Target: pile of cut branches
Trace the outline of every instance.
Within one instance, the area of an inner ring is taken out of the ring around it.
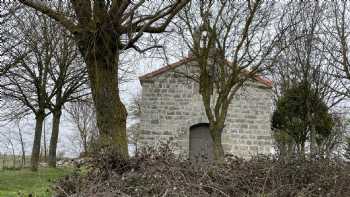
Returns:
[[[227,157],[224,163],[199,166],[187,160],[178,157],[172,153],[167,145],[160,150],[146,149],[127,160],[120,159],[112,151],[107,151],[94,157],[90,162],[90,171],[84,175],[78,175],[81,173],[75,173],[61,180],[54,186],[58,197],[73,196],[163,196],[199,196],[203,197],[210,196],[267,196],[271,197],[296,196],[302,197],[337,196],[350,196],[350,165],[345,162],[321,159],[317,160],[301,159],[291,159],[287,161],[282,161],[264,156],[259,156],[249,160],[245,160],[234,157]]]

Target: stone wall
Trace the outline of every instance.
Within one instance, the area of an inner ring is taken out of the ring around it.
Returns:
[[[188,154],[189,144],[189,127],[195,124],[208,122],[205,113],[201,98],[198,92],[198,84],[190,79],[180,76],[178,73],[182,67],[178,67],[173,71],[168,71],[145,81],[142,81],[142,102],[140,126],[140,133],[139,146],[146,145],[157,146],[161,141],[165,142],[169,140],[173,143],[177,145],[177,153]],[[222,140],[225,153],[229,153],[247,158],[251,155],[260,154],[269,154],[272,148],[272,142],[270,126],[270,120],[272,112],[272,90],[256,82],[243,87],[237,94],[233,100],[228,113],[223,132]]]

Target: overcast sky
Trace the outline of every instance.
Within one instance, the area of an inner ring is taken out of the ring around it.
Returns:
[[[182,57],[179,55],[169,55],[166,61],[161,52],[155,53],[140,54],[130,51],[126,54],[122,55],[122,62],[132,67],[132,72],[127,76],[132,80],[121,85],[121,95],[123,102],[127,105],[132,97],[140,93],[141,91],[141,86],[139,82],[138,77],[142,75],[164,66],[166,62],[171,63]],[[79,135],[77,130],[74,125],[70,122],[68,113],[64,113],[61,120],[60,131],[57,154],[64,153],[65,156],[70,157],[77,157],[82,149],[79,145],[78,141]],[[0,154],[8,154],[11,152],[7,139],[7,137],[11,138],[15,146],[16,154],[21,154],[21,148],[18,139],[18,126],[14,123],[8,123],[0,122],[0,133],[8,137],[0,136]],[[23,132],[25,144],[26,154],[30,155],[32,147],[35,124],[34,117],[32,116],[28,116],[20,122],[20,128]],[[51,116],[48,116],[45,121],[45,126],[47,147],[49,143],[51,130]],[[134,122],[129,121],[128,126]]]

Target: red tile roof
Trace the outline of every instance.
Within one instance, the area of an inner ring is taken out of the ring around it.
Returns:
[[[146,74],[139,77],[139,80],[142,81],[147,80],[166,72],[170,70],[185,64],[193,60],[193,58],[191,57],[187,57],[177,62],[167,65],[156,70]],[[256,81],[270,88],[272,88],[273,82],[270,80],[258,75],[257,74],[254,78]],[[246,72],[248,71],[243,71]]]

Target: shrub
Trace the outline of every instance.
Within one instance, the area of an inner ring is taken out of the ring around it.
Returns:
[[[318,92],[314,90],[310,84],[300,83],[285,91],[283,95],[278,100],[276,104],[276,109],[273,114],[272,121],[272,127],[275,132],[275,137],[283,136],[285,138],[275,138],[277,143],[282,147],[284,139],[286,145],[291,145],[291,142],[295,143],[297,152],[301,155],[305,155],[305,143],[308,141],[315,146],[320,145],[327,139],[332,136],[333,128],[335,126],[333,118],[328,109],[327,105],[322,99]],[[311,139],[311,138],[313,132],[315,138]],[[315,152],[311,154],[316,154]],[[320,154],[324,153],[317,153]]]

